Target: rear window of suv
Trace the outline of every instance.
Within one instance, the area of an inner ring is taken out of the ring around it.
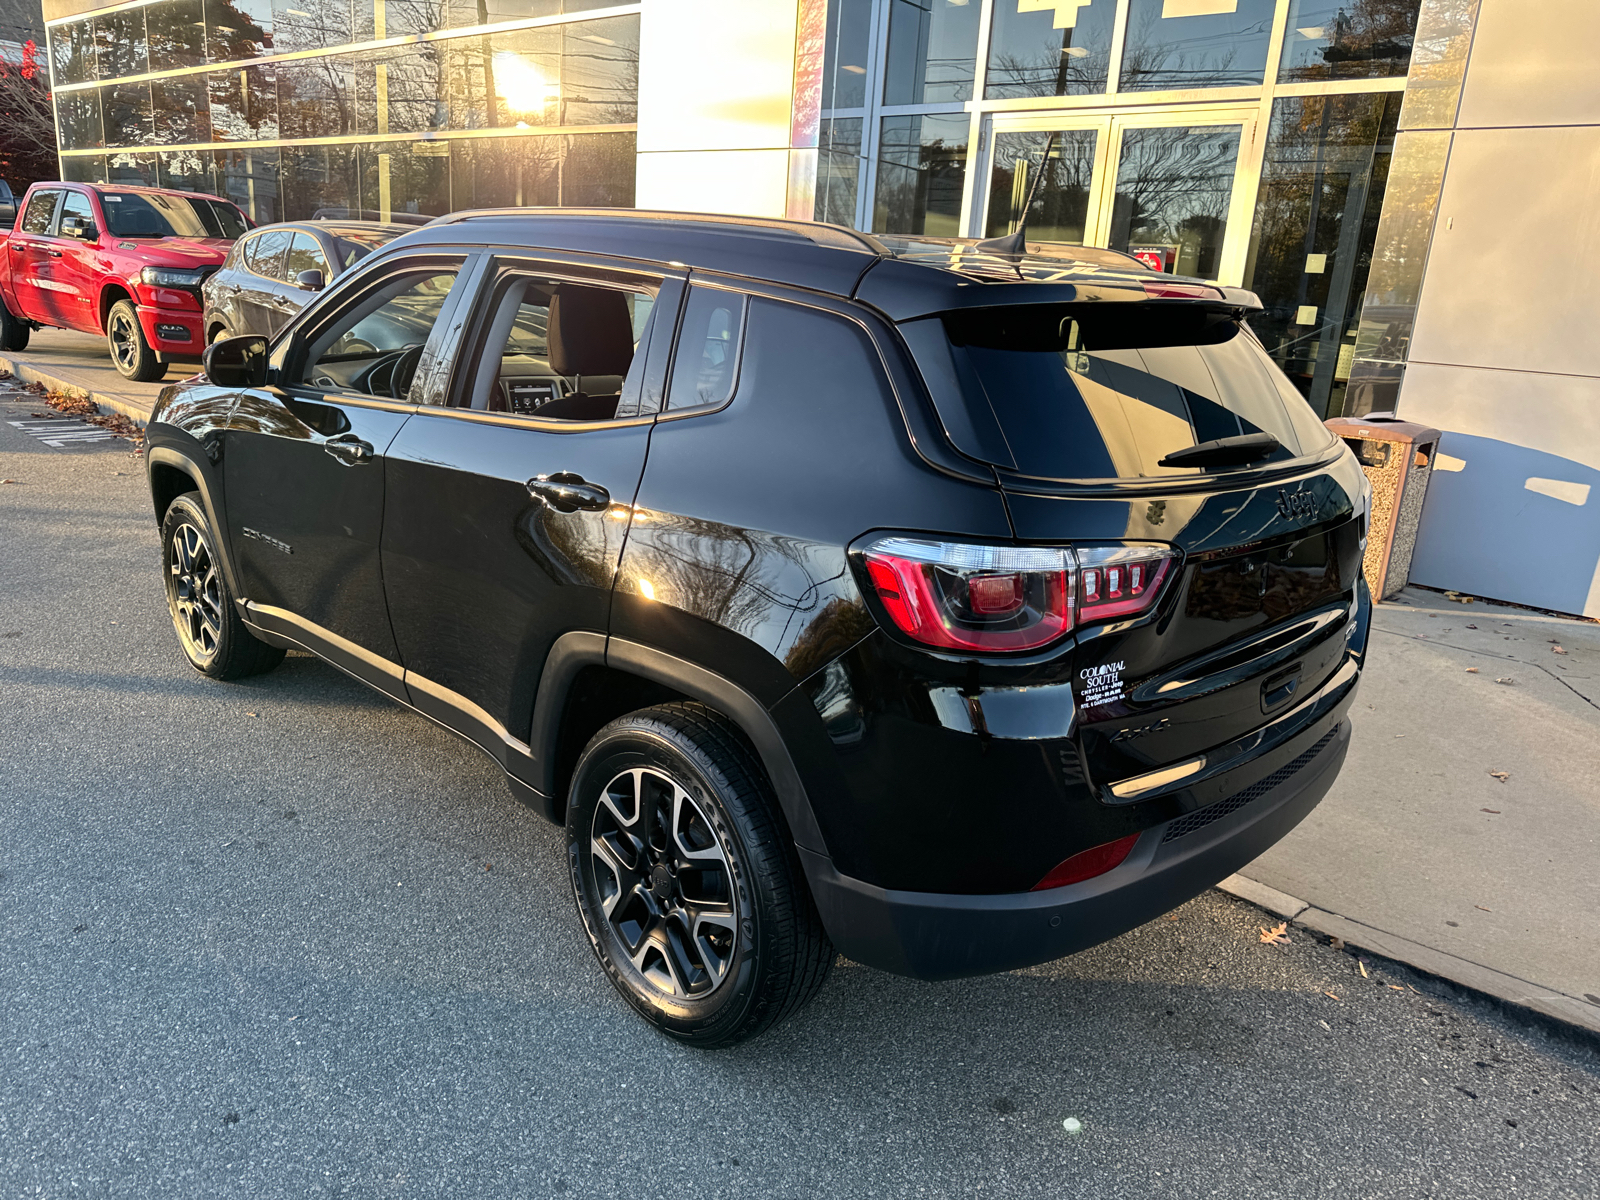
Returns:
[[[1230,316],[1201,306],[1104,303],[1098,305],[1028,306],[968,310],[903,325],[918,361],[947,354],[949,361],[924,374],[944,377],[953,386],[931,387],[938,407],[960,449],[1030,477],[1082,481],[1214,475],[1228,467],[1163,466],[1160,461],[1171,453],[1219,439],[1267,432],[1282,445],[1250,466],[1273,465],[1329,448],[1333,437],[1248,331]],[[956,429],[984,430],[963,446]],[[948,412],[956,403],[969,407],[963,414]]]

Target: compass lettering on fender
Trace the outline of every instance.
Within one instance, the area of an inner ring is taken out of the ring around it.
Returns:
[[[1279,489],[1276,502],[1279,512],[1286,519],[1300,518],[1307,519],[1315,517],[1317,506],[1316,497],[1309,492],[1301,491],[1290,492],[1286,489]]]

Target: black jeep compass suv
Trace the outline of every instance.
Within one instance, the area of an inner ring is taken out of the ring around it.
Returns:
[[[1371,604],[1360,573],[1369,499],[1361,469],[1271,362],[1245,323],[1259,305],[1252,293],[1150,273],[1107,251],[998,255],[964,240],[885,240],[822,224],[622,211],[517,210],[458,214],[398,238],[334,283],[274,338],[232,337],[209,348],[206,377],[165,390],[149,424],[149,481],[162,530],[166,592],[182,647],[196,669],[222,680],[271,669],[291,646],[309,651],[478,744],[502,765],[517,796],[565,828],[576,907],[604,971],[637,1011],[673,1036],[700,1046],[758,1034],[815,994],[838,952],[881,969],[935,980],[1027,966],[1101,942],[1184,901],[1252,859],[1298,823],[1327,791],[1344,758]]]

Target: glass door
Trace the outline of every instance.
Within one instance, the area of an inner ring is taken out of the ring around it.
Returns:
[[[1254,141],[1257,107],[1079,116],[996,116],[992,127],[983,236],[1000,236],[1014,229],[1027,201],[1029,240],[1109,247],[1135,255],[1155,270],[1237,283],[1242,273],[1248,238],[1249,206],[1254,190],[1242,179],[1246,148]]]

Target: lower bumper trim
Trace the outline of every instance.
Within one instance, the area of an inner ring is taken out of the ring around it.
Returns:
[[[855,961],[897,974],[930,980],[959,978],[1021,968],[1057,959],[1106,941],[1183,903],[1244,866],[1284,836],[1311,811],[1333,785],[1349,745],[1348,697],[1322,729],[1310,731],[1316,742],[1283,769],[1238,794],[1249,797],[1235,806],[1226,801],[1146,832],[1126,861],[1106,874],[1084,882],[1042,892],[985,895],[945,894],[887,890],[838,873],[827,856],[798,848],[823,923],[839,951]],[[1169,828],[1205,813],[1205,823],[1168,838]]]

